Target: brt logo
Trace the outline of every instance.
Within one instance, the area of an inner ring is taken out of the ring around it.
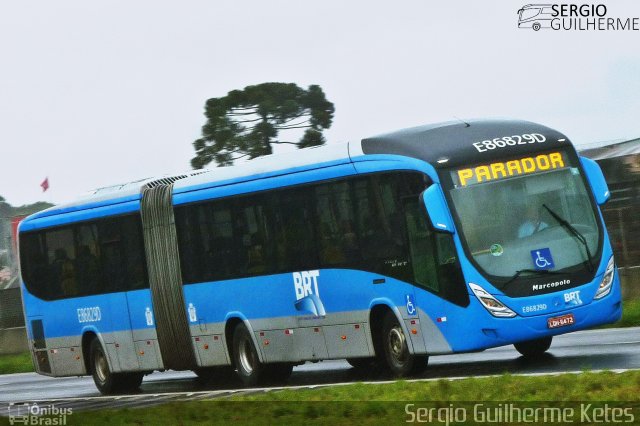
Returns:
[[[320,274],[319,270],[308,271],[296,272],[292,273],[296,295],[296,300],[299,300],[309,295],[314,294],[319,297],[318,286],[318,278]]]
[[[296,298],[295,306],[298,311],[307,311],[316,316],[322,316],[326,315],[324,307],[319,295],[318,282],[318,277],[321,275],[319,270],[293,272],[292,274]]]
[[[564,300],[566,305],[575,306],[581,305],[583,303],[580,297],[580,291],[570,291],[572,292],[564,293]]]

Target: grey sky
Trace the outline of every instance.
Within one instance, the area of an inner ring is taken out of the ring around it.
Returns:
[[[326,134],[330,143],[355,139],[405,127],[460,117],[506,116],[537,121],[565,132],[576,144],[640,136],[640,32],[562,32],[516,28],[517,11],[525,1],[321,1],[248,1],[218,2],[208,1],[120,1],[98,2],[76,1],[0,2],[0,194],[15,205],[42,200],[65,202],[92,188],[188,169],[193,152],[191,142],[199,136],[205,100],[251,84],[274,81],[321,85],[336,108],[334,124]],[[611,16],[640,17],[640,1],[607,1]],[[43,195],[38,184],[48,175],[52,188]]]

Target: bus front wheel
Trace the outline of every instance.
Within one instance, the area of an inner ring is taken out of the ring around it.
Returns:
[[[552,340],[552,336],[543,338],[537,339],[516,343],[514,345],[515,349],[522,355],[526,358],[532,358],[540,356],[546,352],[550,347]]]
[[[238,324],[235,329],[233,335],[233,354],[234,362],[238,376],[246,386],[255,386],[260,382],[264,375],[264,366],[260,361],[250,333],[244,324]]]
[[[428,356],[411,354],[408,347],[407,339],[401,326],[396,317],[392,312],[388,312],[383,321],[383,338],[385,358],[389,369],[394,376],[400,377],[404,377],[421,373],[426,369],[428,362]]]
[[[90,349],[90,369],[95,385],[102,394],[110,394],[135,390],[140,387],[144,373],[121,373],[117,374],[111,372],[106,354],[99,340],[96,338],[91,342]]]

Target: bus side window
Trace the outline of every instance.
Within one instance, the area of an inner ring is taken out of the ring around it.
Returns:
[[[280,222],[276,231],[276,237],[278,241],[278,251],[285,254],[284,263],[285,268],[280,267],[286,271],[295,271],[309,269],[317,267],[318,261],[313,224],[313,201],[311,197],[312,191],[309,187],[289,189],[282,192],[279,197],[279,210]]]
[[[146,263],[142,238],[142,228],[140,218],[136,216],[125,216],[97,222],[99,249],[99,262],[101,267],[103,284],[101,289],[91,288],[89,294],[95,294],[102,292],[127,291],[142,288],[149,288],[146,273]]]
[[[139,216],[130,215],[122,217],[85,222],[73,225],[20,235],[21,253],[24,279],[28,290],[36,296],[47,300],[51,300],[142,288],[148,288],[145,257],[142,239],[142,229]]]
[[[354,202],[356,214],[356,221],[362,257],[361,267],[366,270],[383,274],[405,281],[410,281],[412,275],[406,229],[406,222],[403,216],[403,210],[402,199],[412,191],[415,183],[422,181],[422,176],[417,173],[387,173],[369,176],[354,181]]]
[[[212,265],[207,257],[211,252],[209,237],[210,221],[212,207],[208,204],[203,205],[190,205],[177,207],[174,211],[176,231],[178,239],[181,271],[182,271],[183,283],[191,283],[205,281],[211,275]]]
[[[77,256],[75,260],[75,265],[77,273],[77,278],[80,294],[95,294],[103,291],[102,277],[99,263],[100,255],[98,243],[97,228],[96,224],[83,224],[76,227],[76,238]]]
[[[125,286],[126,290],[145,288],[149,287],[146,268],[146,260],[142,236],[142,226],[140,218],[136,216],[129,216],[122,219],[121,229],[126,269],[125,280]]]
[[[258,197],[254,196],[244,200],[243,204],[239,209],[238,214],[239,218],[238,225],[239,238],[243,241],[242,250],[242,258],[245,263],[241,266],[244,271],[243,275],[260,275],[267,272],[267,251],[268,231],[265,226],[264,208],[261,201]]]
[[[125,268],[125,260],[122,248],[121,233],[118,220],[102,221],[98,224],[103,281],[105,285],[103,289],[104,292],[111,292],[124,290]]]
[[[32,233],[22,234],[20,238],[20,257],[25,260],[21,262],[23,266],[22,273],[24,282],[28,290],[37,297],[48,299],[54,297],[54,286],[51,279],[50,268],[47,256],[47,252],[44,232],[36,232]]]
[[[240,246],[234,243],[233,217],[235,213],[232,210],[232,203],[225,199],[199,207],[199,220],[190,231],[194,239],[199,241],[193,249],[200,255],[195,255],[191,263],[200,263],[193,267],[199,266],[202,270],[193,282],[225,279],[233,276],[238,264]]]
[[[65,297],[72,297],[78,295],[78,289],[76,277],[76,269],[74,264],[76,256],[74,240],[74,236],[72,228],[65,228],[48,231],[46,233],[46,246],[47,246],[51,278],[51,290],[56,294],[61,294]]]
[[[316,227],[318,234],[319,254],[321,265],[325,266],[344,265],[351,265],[359,262],[359,248],[354,226],[354,215],[351,196],[350,186],[348,182],[339,182],[315,185],[316,210],[315,215]]]

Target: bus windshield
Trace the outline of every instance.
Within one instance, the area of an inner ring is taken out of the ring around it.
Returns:
[[[452,171],[453,187],[449,192],[461,227],[461,238],[475,262],[485,274],[508,279],[503,285],[520,275],[538,275],[535,273],[574,272],[592,268],[596,261],[592,257],[598,250],[600,233],[592,205],[579,169],[571,164],[566,154],[558,152],[538,156]]]

